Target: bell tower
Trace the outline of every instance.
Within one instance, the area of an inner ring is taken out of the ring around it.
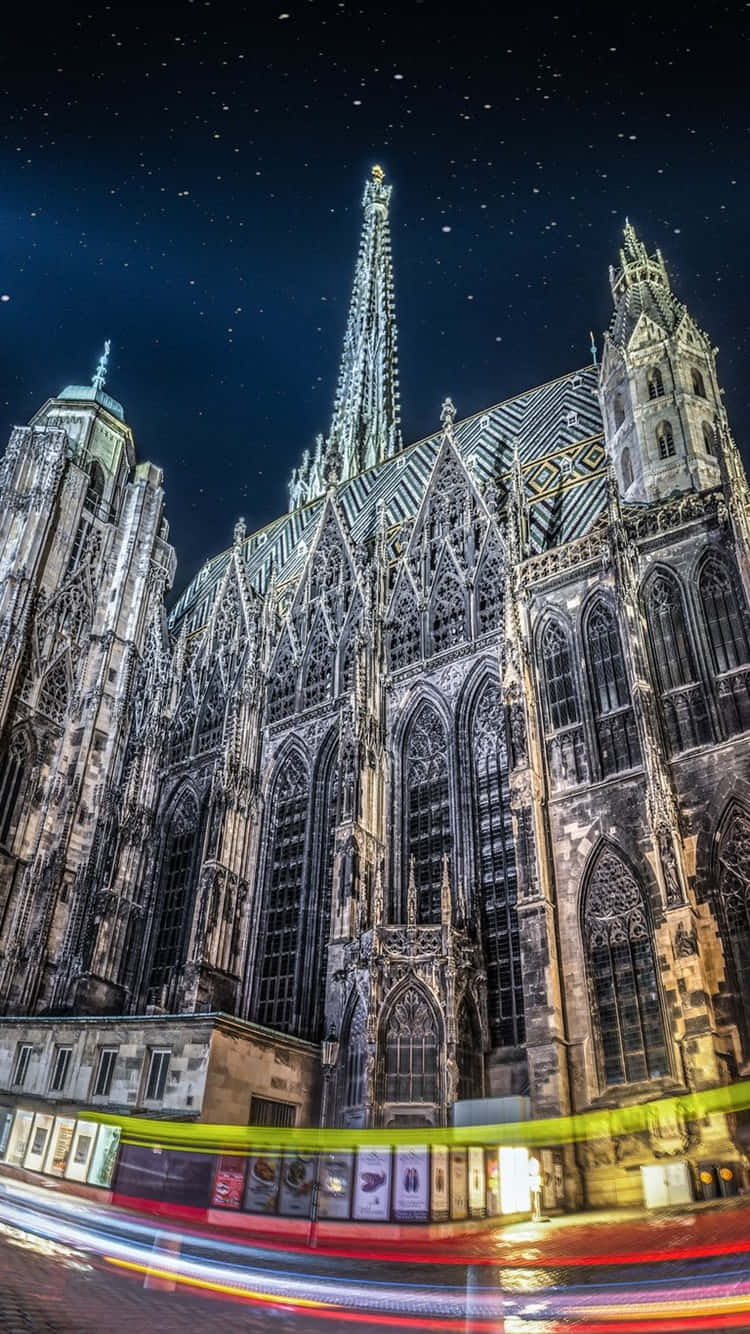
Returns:
[[[631,223],[626,221],[619,267],[609,269],[614,312],[605,340],[599,387],[607,450],[613,462],[621,496],[627,500],[644,502],[661,500],[678,493],[707,490],[720,484],[719,443],[714,423],[722,406],[716,371],[716,350],[673,292],[660,250],[650,256]]]

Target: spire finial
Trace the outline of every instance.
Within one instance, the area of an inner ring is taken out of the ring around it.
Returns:
[[[385,177],[385,173],[382,167],[378,164],[374,164],[371,170],[372,179],[379,185],[383,184]]]
[[[456,410],[452,400],[449,395],[443,401],[441,409],[440,421],[446,433],[452,434],[452,431],[456,416]]]
[[[97,367],[91,382],[95,392],[101,391],[104,387],[108,370],[109,358],[111,346],[110,340],[106,339],[104,343],[104,350],[98,362]]]
[[[593,331],[589,331],[590,341],[590,350],[594,367],[597,367],[598,363],[597,354],[597,348],[594,336]]]

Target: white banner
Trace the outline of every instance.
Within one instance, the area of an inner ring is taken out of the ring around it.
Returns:
[[[430,1168],[429,1153],[427,1147],[401,1147],[396,1150],[395,1162],[394,1213],[396,1220],[426,1221],[428,1217]]]
[[[353,1217],[358,1220],[388,1221],[390,1214],[391,1173],[391,1151],[388,1147],[377,1149],[362,1149],[357,1152],[357,1160],[353,1212]]]

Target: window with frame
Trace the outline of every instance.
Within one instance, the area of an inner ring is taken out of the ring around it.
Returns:
[[[148,1058],[148,1065],[144,1095],[144,1102],[160,1102],[164,1095],[171,1057],[171,1049],[149,1049]]]
[[[315,1041],[321,1036],[324,1013],[332,898],[335,837],[338,814],[339,776],[335,753],[329,759],[318,784],[315,826],[323,831],[318,847],[318,873],[314,879],[318,891],[308,898],[314,911],[310,924],[314,941],[311,969],[301,1000],[302,1006],[301,1034]]]
[[[702,421],[702,431],[704,447],[704,452],[710,456],[714,456],[716,452],[715,432],[712,424],[707,421]]]
[[[670,421],[661,421],[656,428],[656,440],[660,459],[664,460],[675,455],[675,446],[673,429]]]
[[[719,708],[726,734],[734,735],[750,728],[750,638],[748,634],[748,617],[743,596],[733,569],[722,559],[711,555],[704,563],[699,576],[699,592],[709,646]]]
[[[62,1093],[65,1089],[71,1064],[73,1048],[69,1046],[56,1046],[54,1050],[52,1068],[48,1089],[49,1093]]]
[[[682,592],[676,578],[667,571],[659,571],[647,584],[645,596],[646,616],[654,670],[661,696],[662,710],[671,750],[675,753],[710,740],[710,727],[704,689],[698,677],[696,661],[688,629]]]
[[[701,371],[694,367],[691,370],[691,385],[693,393],[698,397],[707,398],[705,384]]]
[[[599,599],[591,608],[586,619],[586,650],[596,735],[601,771],[604,777],[632,768],[640,762],[640,748],[619,630],[614,611],[605,600]]]
[[[62,657],[47,673],[43,679],[39,692],[38,701],[38,708],[51,719],[56,722],[60,722],[64,717],[68,706],[69,694],[69,680],[65,662]]]
[[[598,859],[586,891],[583,918],[584,938],[603,1081],[608,1086],[640,1082],[666,1075],[669,1068],[664,1024],[652,938],[644,895],[635,878],[618,855],[612,849],[605,849]]]
[[[307,709],[327,702],[332,699],[334,691],[335,654],[333,646],[323,625],[319,624],[312,634],[306,653],[302,685],[302,708]]]
[[[484,1062],[479,1028],[472,1006],[465,999],[459,1011],[457,1026],[457,1040],[456,1057],[458,1068],[458,1100],[479,1098],[483,1096],[484,1088]]]
[[[664,396],[665,392],[662,374],[658,367],[653,367],[647,376],[647,381],[649,397],[651,400]]]
[[[366,1094],[366,1041],[364,1008],[359,1000],[349,1023],[346,1044],[346,1059],[344,1073],[342,1107],[360,1107],[365,1100]]]
[[[737,809],[726,822],[719,844],[718,859],[718,893],[717,916],[721,925],[724,948],[737,990],[744,1021],[742,1037],[746,1056],[750,1048],[750,819],[747,812]]]
[[[276,655],[270,676],[268,691],[268,717],[270,722],[280,721],[294,712],[296,701],[297,669],[289,641],[286,634]]]
[[[118,1052],[118,1048],[105,1048],[99,1048],[98,1062],[92,1092],[92,1097],[109,1097]]]
[[[197,802],[191,792],[185,792],[177,802],[170,820],[163,853],[160,880],[160,898],[161,908],[149,984],[150,990],[158,992],[170,982],[177,968],[181,965],[188,925],[187,916],[192,895],[200,820]]]
[[[398,1103],[437,1102],[439,1097],[438,1064],[440,1043],[437,1016],[429,1000],[419,988],[408,986],[388,1012],[385,1024],[385,1102]]]
[[[6,750],[0,761],[0,843],[6,843],[12,834],[22,791],[31,756],[29,739],[23,731],[16,731],[11,737]]]
[[[500,551],[491,547],[484,555],[476,581],[474,594],[476,611],[477,631],[481,636],[502,626],[504,613],[504,574]]]
[[[19,1043],[17,1045],[12,1077],[11,1084],[15,1087],[23,1087],[26,1080],[31,1054],[33,1050],[32,1044]]]
[[[430,625],[432,645],[432,652],[436,654],[467,640],[466,611],[466,594],[457,572],[446,560],[442,571],[437,578],[430,602],[431,608]]]
[[[198,755],[215,749],[221,744],[223,734],[226,704],[221,678],[218,669],[213,674],[206,693],[197,725],[195,750]]]
[[[275,1100],[253,1094],[251,1098],[249,1125],[254,1126],[283,1127],[291,1127],[296,1124],[297,1110],[297,1104]]]
[[[576,724],[580,719],[579,703],[573,673],[569,636],[562,624],[553,620],[546,625],[541,640],[541,655],[543,664],[545,709],[548,729],[554,731]]]
[[[425,702],[419,709],[408,731],[403,761],[403,783],[406,824],[404,890],[408,889],[409,878],[413,870],[417,896],[417,920],[421,923],[439,923],[441,919],[441,892],[444,858],[452,854],[452,836],[448,766],[448,737],[444,726],[434,708]]]
[[[296,986],[310,784],[306,768],[299,755],[292,753],[285,761],[275,781],[270,809],[270,830],[267,841],[268,855],[261,922],[255,968],[256,980],[255,1019],[258,1023],[290,1033],[295,1020],[297,999]]]
[[[421,635],[421,614],[418,608],[416,597],[408,580],[404,577],[394,603],[389,622],[388,637],[388,653],[390,670],[395,672],[410,665],[422,657]]]
[[[523,1043],[525,1035],[524,1007],[517,904],[517,874],[510,797],[504,710],[498,682],[488,681],[476,699],[471,722],[471,754],[473,773],[473,821],[475,872],[479,887],[483,948],[487,977],[487,1010],[493,1046],[515,1046]]]

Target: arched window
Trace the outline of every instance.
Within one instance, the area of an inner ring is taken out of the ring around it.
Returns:
[[[297,1005],[296,980],[300,922],[301,916],[309,790],[309,777],[302,758],[292,753],[286,760],[276,778],[270,805],[265,883],[255,967],[255,994],[254,1017],[258,1023],[287,1032],[292,1032]]]
[[[448,768],[448,740],[445,728],[434,708],[429,703],[423,703],[409,729],[403,759],[403,783],[406,818],[406,854],[404,871],[405,891],[413,868],[417,894],[417,918],[420,923],[439,923],[441,919],[441,888],[444,858],[451,855],[452,844]]]
[[[704,449],[705,453],[711,456],[715,456],[715,434],[713,425],[709,422],[704,420],[702,423],[702,430]]]
[[[388,653],[390,670],[395,672],[420,660],[422,656],[421,635],[421,614],[418,608],[416,598],[409,580],[403,577],[389,618],[388,641]]]
[[[699,579],[699,590],[716,683],[720,711],[727,732],[732,735],[750,728],[750,642],[747,613],[737,580],[733,572],[725,562],[711,556],[703,565]]]
[[[195,878],[200,822],[198,803],[191,792],[185,791],[172,810],[163,849],[159,887],[160,913],[149,982],[150,992],[157,994],[170,983],[183,961],[190,928],[190,906]]]
[[[475,701],[471,722],[471,749],[473,776],[474,863],[481,917],[483,949],[487,975],[487,1004],[492,1046],[519,1046],[525,1040],[524,1009],[517,909],[517,876],[510,801],[507,748],[503,705],[498,684],[490,679],[482,688]]]
[[[454,567],[446,560],[434,586],[430,601],[430,628],[433,653],[439,653],[463,642],[467,639],[466,615],[466,594],[458,574]]]
[[[322,1036],[324,1015],[331,914],[336,827],[338,818],[339,773],[334,750],[319,779],[315,799],[313,832],[320,831],[314,880],[306,895],[309,906],[309,914],[305,934],[308,947],[305,990],[299,1006],[301,1013],[301,1035],[316,1041]]]
[[[14,829],[19,801],[31,761],[31,749],[28,735],[22,730],[16,730],[12,735],[5,751],[0,758],[0,844],[9,844]]]
[[[84,502],[85,508],[96,512],[101,504],[105,485],[105,476],[102,467],[95,459],[91,464],[89,475],[89,480]]]
[[[67,668],[64,658],[60,658],[44,677],[39,691],[38,702],[39,709],[51,719],[56,722],[61,722],[65,716],[68,705],[70,688]]]
[[[694,367],[691,370],[691,385],[693,393],[698,397],[706,398],[706,393],[704,380],[701,371]]]
[[[744,1010],[744,1043],[746,1050],[750,1050],[750,820],[744,812],[737,811],[727,823],[719,845],[718,868],[718,893],[719,899],[717,916],[721,924],[724,946],[728,962],[733,970],[740,1004]]]
[[[268,694],[268,716],[270,722],[280,721],[294,712],[296,700],[296,690],[297,672],[293,654],[286,632],[275,657],[270,675]]]
[[[459,1011],[457,1023],[457,1043],[456,1056],[458,1068],[458,1099],[482,1098],[484,1090],[484,1065],[480,1033],[473,1005],[465,999],[462,1003]]]
[[[477,633],[481,635],[499,628],[503,623],[504,606],[503,599],[504,591],[502,562],[499,551],[490,548],[483,558],[475,585],[475,598],[477,625]]]
[[[604,777],[633,767],[641,761],[637,731],[619,632],[614,611],[604,599],[599,599],[590,610],[586,619],[586,652],[601,772]]]
[[[673,429],[671,423],[665,420],[659,423],[656,428],[656,438],[660,459],[665,459],[675,455],[675,447]]]
[[[607,1086],[644,1081],[668,1074],[668,1062],[664,1026],[649,919],[644,896],[632,873],[613,849],[605,848],[598,857],[585,894],[583,916],[584,940],[603,1079]]]
[[[367,1066],[365,1016],[364,1008],[359,998],[348,1022],[344,1046],[346,1052],[342,1093],[340,1099],[340,1105],[344,1108],[360,1108],[366,1100],[366,1082]]]
[[[541,640],[541,653],[544,675],[546,720],[548,729],[555,731],[579,722],[579,708],[572,667],[569,638],[563,625],[556,621],[550,621],[545,628]]]
[[[648,584],[645,597],[647,621],[654,669],[661,696],[663,713],[671,750],[678,751],[702,744],[711,738],[704,689],[698,678],[696,662],[688,631],[682,594],[676,579],[666,571],[660,571]]]
[[[622,452],[621,460],[622,487],[625,493],[633,483],[634,477],[630,449],[626,447]]]
[[[205,696],[196,733],[196,755],[213,750],[221,744],[225,714],[225,701],[220,674],[215,669]]]
[[[654,399],[664,396],[665,393],[662,374],[658,367],[654,367],[648,374],[647,379],[649,398]]]
[[[438,1020],[434,1007],[424,992],[415,986],[408,986],[387,1013],[384,1026],[385,1036],[385,1101],[391,1103],[436,1103],[439,1098],[438,1065],[440,1050]]]
[[[306,651],[302,688],[302,707],[306,709],[320,705],[332,699],[334,690],[335,653],[323,623],[319,622],[313,632]]]
[[[613,409],[614,425],[615,430],[619,429],[625,419],[625,412],[622,392],[618,391],[615,396]]]

